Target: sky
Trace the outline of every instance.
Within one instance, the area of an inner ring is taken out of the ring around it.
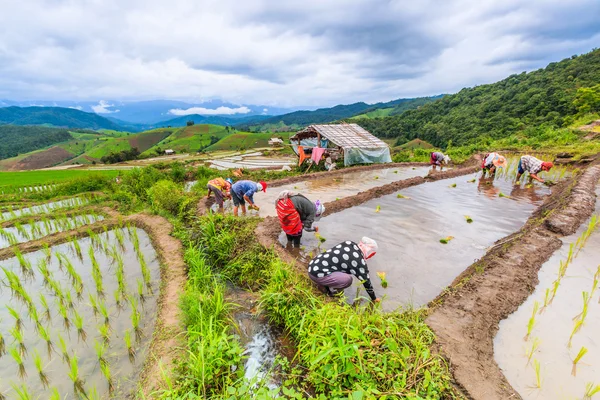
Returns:
[[[218,98],[236,104],[258,104],[286,107],[310,106],[315,107],[364,101],[370,103],[395,99],[458,92],[461,88],[498,81],[511,74],[538,69],[553,61],[590,51],[600,44],[600,0],[493,0],[384,1],[380,0],[70,0],[0,0],[0,99],[21,100],[130,100],[173,99],[194,102]]]

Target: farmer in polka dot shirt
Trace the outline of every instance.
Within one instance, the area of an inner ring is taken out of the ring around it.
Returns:
[[[374,240],[364,236],[359,244],[352,241],[346,241],[335,246],[311,260],[308,267],[308,275],[318,286],[332,296],[342,291],[352,284],[352,275],[356,276],[363,284],[372,301],[377,302],[381,301],[376,296],[371,283],[366,260],[372,257],[377,252],[377,244]]]

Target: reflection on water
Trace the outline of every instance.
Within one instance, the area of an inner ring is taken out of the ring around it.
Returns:
[[[401,180],[419,176],[426,176],[429,171],[430,167],[398,167],[396,168],[385,168],[377,170],[349,172],[344,174],[331,176],[325,174],[321,177],[314,179],[283,186],[268,189],[266,193],[260,193],[255,195],[255,200],[261,207],[260,216],[276,216],[275,206],[274,202],[280,192],[284,190],[290,190],[300,192],[312,201],[321,200],[321,202],[326,202],[333,201],[337,199],[355,195],[366,190]]]
[[[560,281],[555,297],[549,306],[536,316],[534,326],[528,341],[524,340],[536,300],[543,307],[546,290],[552,291],[553,283],[557,278],[560,264],[568,258],[570,244],[576,242],[588,225],[587,220],[575,234],[565,238],[563,246],[543,265],[538,274],[540,283],[530,297],[521,305],[517,311],[500,323],[500,328],[494,340],[494,357],[509,382],[524,399],[569,399],[582,398],[588,383],[600,384],[600,341],[597,336],[600,331],[600,308],[598,290],[593,290],[595,273],[599,273],[600,253],[600,233],[598,229],[591,235],[583,249],[568,266],[565,275]],[[573,337],[571,348],[567,344],[577,321],[573,319],[583,311],[583,292],[594,293],[590,300],[584,324]],[[571,376],[573,361],[582,347],[589,350],[577,365],[576,376]],[[541,389],[536,388],[536,375],[533,366],[533,360],[539,361],[542,383]],[[539,346],[528,363],[527,353],[537,340]],[[600,213],[600,202],[597,201],[595,213]],[[595,192],[600,196],[600,189]]]
[[[432,300],[474,261],[482,256],[490,245],[520,228],[532,212],[550,192],[548,188],[540,184],[515,188],[510,180],[498,178],[494,181],[479,178],[481,173],[422,184],[398,192],[407,198],[398,198],[396,193],[371,200],[363,204],[323,218],[319,223],[320,233],[326,240],[319,250],[317,240],[313,234],[305,232],[300,249],[291,250],[306,262],[318,252],[345,240],[359,241],[363,235],[377,240],[379,247],[377,255],[368,262],[372,281],[378,296],[386,296],[383,302],[384,309],[391,310],[401,305],[411,304],[421,306]],[[387,273],[388,288],[383,290],[376,275],[378,271]],[[345,293],[351,298],[355,297],[356,287],[350,287]],[[448,236],[455,237],[447,244],[442,244],[439,240]],[[282,234],[279,241],[285,245],[287,238]],[[474,222],[467,224],[465,216],[470,216]],[[500,197],[500,193],[504,194],[511,197]]]

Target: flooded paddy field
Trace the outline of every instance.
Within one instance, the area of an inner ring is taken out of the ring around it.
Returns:
[[[585,399],[600,383],[600,301],[598,287],[600,276],[600,232],[597,218],[600,213],[600,202],[596,201],[595,216],[583,224],[576,233],[563,239],[563,246],[538,270],[539,283],[534,291],[518,310],[500,323],[500,328],[494,340],[494,357],[508,381],[523,399]],[[600,196],[600,190],[596,188],[596,194]],[[592,233],[585,239],[586,233]]]
[[[332,176],[324,174],[318,178],[277,187],[269,188],[266,193],[259,193],[255,194],[255,200],[261,208],[259,215],[263,217],[270,216],[276,216],[275,205],[275,200],[280,192],[284,190],[289,190],[301,193],[313,201],[329,202],[337,199],[355,195],[359,192],[401,180],[417,177],[422,177],[428,174],[430,167],[424,166],[411,167],[407,166],[390,168],[374,169],[363,171],[354,171]]]
[[[82,197],[75,197],[73,198],[65,199],[38,205],[25,207],[18,209],[14,209],[9,206],[7,211],[2,212],[0,215],[0,220],[6,220],[33,215],[44,213],[49,213],[62,208],[67,208],[85,205],[85,204],[89,203],[89,199]]]
[[[483,179],[481,173],[417,185],[393,194],[370,200],[363,204],[323,217],[318,224],[321,236],[327,241],[320,245],[313,234],[305,232],[301,249],[289,249],[305,263],[315,254],[346,240],[359,241],[363,235],[375,239],[379,245],[377,255],[368,262],[370,274],[376,293],[383,298],[383,308],[389,310],[408,305],[421,306],[426,304],[438,295],[465,269],[484,254],[490,245],[520,228],[535,209],[550,192],[549,188],[536,183],[531,185],[525,182],[515,186],[512,180],[501,177],[494,179]],[[346,290],[346,295],[352,300],[362,285],[356,283]],[[375,272],[386,272],[388,288],[382,288]],[[280,243],[286,244],[285,235],[281,234]],[[447,244],[440,243],[440,239],[447,239]]]
[[[295,157],[269,157],[265,156],[260,152],[253,152],[253,153],[233,155],[212,159],[207,161],[210,167],[221,170],[225,170],[233,168],[257,169],[270,168],[280,168],[284,166],[291,166],[295,165],[297,161]]]
[[[40,221],[33,221],[23,224],[15,224],[12,226],[4,228],[0,228],[0,249],[16,244],[39,239],[54,233],[70,230],[99,221],[105,220],[103,216],[94,214],[84,214],[75,216],[49,219],[44,219]]]
[[[146,232],[137,228],[129,227],[109,231],[26,254],[15,253],[17,257],[3,261],[0,276],[4,284],[0,294],[0,333],[7,351],[0,359],[0,392],[9,398],[30,398],[17,395],[16,388],[34,398],[51,398],[52,393],[58,393],[61,399],[125,397],[134,389],[145,360],[155,323],[160,276],[159,264],[156,253]]]

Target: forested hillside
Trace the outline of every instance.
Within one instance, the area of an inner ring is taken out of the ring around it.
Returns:
[[[0,160],[12,157],[46,147],[56,143],[67,141],[72,138],[68,131],[64,129],[51,128],[34,126],[25,127],[10,125],[0,125]]]
[[[123,130],[120,125],[96,114],[80,111],[75,109],[56,107],[13,107],[0,108],[0,124],[27,125],[49,125],[57,127],[97,129]]]
[[[453,145],[466,144],[509,136],[530,127],[544,125],[559,127],[570,125],[577,114],[600,111],[600,49],[584,55],[549,64],[546,68],[531,72],[512,75],[497,83],[462,89],[459,93],[446,96],[439,100],[422,106],[418,109],[405,111],[402,115],[355,121],[371,132],[381,137],[399,138],[398,144],[419,138],[440,147],[445,147],[451,140]]]

